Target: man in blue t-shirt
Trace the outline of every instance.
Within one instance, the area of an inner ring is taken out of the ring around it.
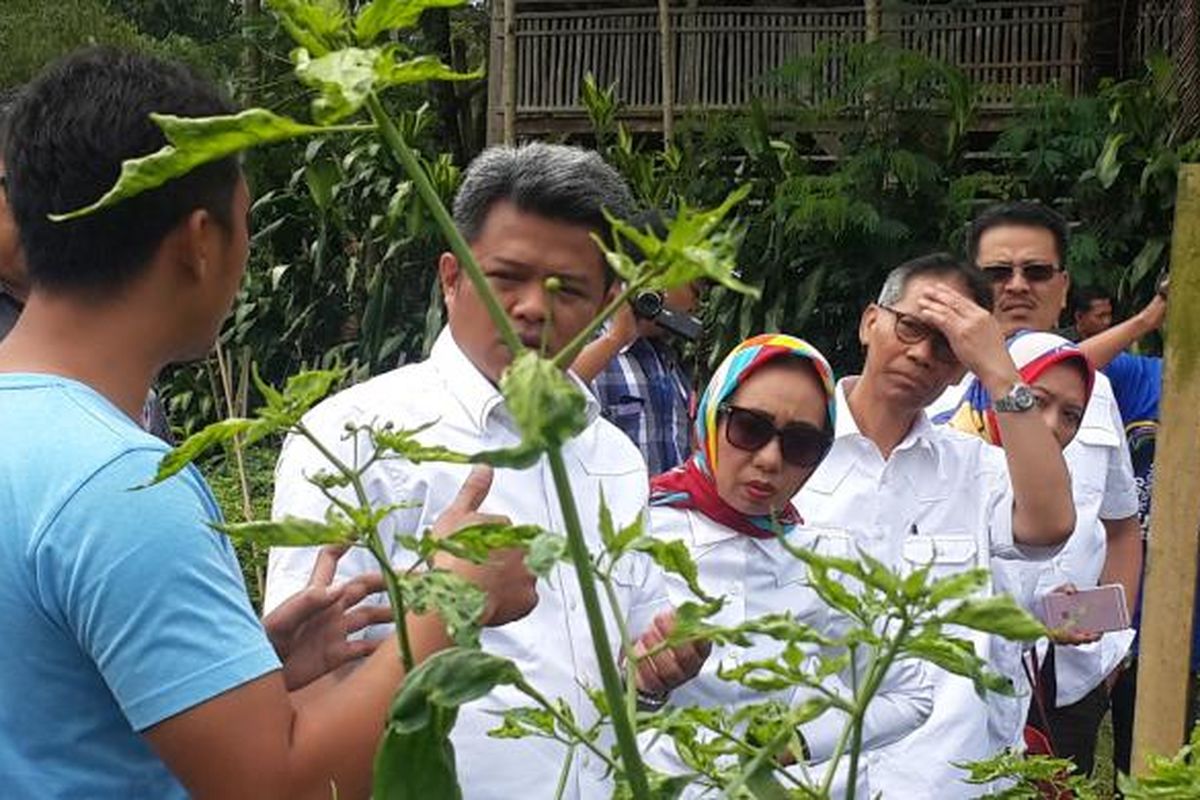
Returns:
[[[289,690],[303,681],[283,672],[276,651],[306,648],[294,606],[273,647],[249,603],[231,545],[207,525],[220,515],[208,487],[193,468],[144,490],[167,446],[141,430],[136,421],[155,375],[170,362],[206,354],[237,291],[247,259],[249,196],[238,165],[231,157],[216,161],[92,216],[56,224],[48,216],[91,204],[114,183],[124,159],[148,155],[166,144],[150,112],[199,118],[233,111],[217,91],[179,66],[106,48],[78,52],[53,65],[29,86],[11,112],[4,156],[8,195],[26,261],[30,292],[21,317],[0,346],[0,636],[0,778],[4,796],[114,798],[367,796],[372,761],[390,700],[404,676],[394,640],[390,639],[343,681],[313,683],[300,704]],[[447,562],[489,592],[485,624],[500,624],[529,611],[537,597],[518,554],[506,554],[488,568]],[[488,491],[488,475],[482,472],[471,479],[435,527],[439,532],[482,517],[474,512]],[[413,651],[420,658],[450,644],[440,622],[429,616],[409,623]]]

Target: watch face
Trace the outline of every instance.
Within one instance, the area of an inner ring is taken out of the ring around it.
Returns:
[[[1012,400],[1019,411],[1025,411],[1033,409],[1036,404],[1036,398],[1030,387],[1024,384],[1018,384],[1011,393]]]

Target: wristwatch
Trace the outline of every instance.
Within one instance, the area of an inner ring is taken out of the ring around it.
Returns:
[[[1010,389],[1005,395],[994,399],[992,405],[995,412],[1008,413],[1018,413],[1032,410],[1036,405],[1036,398],[1028,384],[1018,381]]]

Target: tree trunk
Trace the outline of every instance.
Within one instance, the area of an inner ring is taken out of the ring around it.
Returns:
[[[455,163],[464,166],[468,158],[468,149],[460,123],[459,107],[460,103],[456,83],[447,81],[430,81],[428,85],[443,136],[448,144]],[[421,15],[420,24],[427,47],[439,60],[448,65],[454,65],[454,55],[452,47],[449,10],[445,8],[429,8]]]
[[[882,28],[882,0],[864,0],[865,20],[865,38],[867,42],[873,42],[880,39]]]
[[[243,81],[241,89],[241,101],[247,108],[256,105],[258,89],[261,82],[261,56],[255,40],[261,15],[261,0],[242,0],[242,13],[241,26],[243,38],[242,64],[243,70]]]

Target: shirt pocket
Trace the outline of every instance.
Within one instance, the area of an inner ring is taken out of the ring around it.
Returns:
[[[916,535],[908,537],[905,541],[902,550],[903,565],[906,573],[929,566],[931,578],[936,579],[963,572],[978,566],[979,545],[974,536],[963,533],[947,533],[934,535]]]

